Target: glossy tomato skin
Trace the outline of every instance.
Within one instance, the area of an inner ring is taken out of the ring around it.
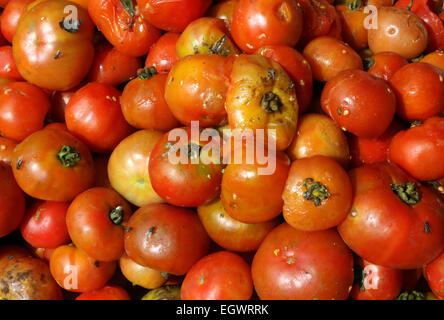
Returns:
[[[184,300],[249,300],[253,292],[253,284],[251,276],[250,266],[237,254],[226,251],[220,251],[206,256],[199,260],[189,271],[185,277],[181,287],[181,298]]]
[[[282,45],[295,46],[301,36],[302,30],[302,11],[295,0],[240,0],[236,6],[233,15],[233,20],[231,26],[231,33],[237,45],[246,53],[252,53],[261,47],[267,45]]]
[[[379,137],[389,126],[393,119],[396,107],[396,98],[394,92],[384,80],[375,77],[361,70],[350,70],[341,73],[326,83],[321,95],[321,105],[323,110],[342,128],[360,137],[367,138],[372,138]]]
[[[206,15],[212,17],[213,17],[224,20],[226,26],[229,31],[231,30],[231,25],[233,18],[234,11],[239,0],[225,0],[227,1],[223,1],[213,4],[207,12]]]
[[[430,288],[433,292],[439,299],[444,300],[444,286],[443,282],[444,274],[444,250],[438,257],[424,267],[424,274]]]
[[[342,27],[342,36],[344,41],[349,44],[352,48],[356,50],[360,50],[365,49],[368,45],[368,31],[365,26],[365,21],[367,14],[364,13],[364,6],[360,6],[359,8],[353,7],[350,5],[336,5],[335,8],[337,13],[340,18]]]
[[[444,176],[444,164],[442,160],[444,153],[444,118],[440,117],[432,117],[427,119],[424,123],[404,131],[400,132],[394,136],[390,144],[389,155],[391,162],[396,164],[405,170],[409,174],[416,179],[424,181],[431,180],[437,180]]]
[[[42,88],[53,90],[67,90],[79,84],[87,74],[93,60],[94,48],[92,44],[94,28],[93,24],[86,10],[81,7],[77,7],[78,17],[82,22],[79,26],[75,23],[63,23],[64,28],[60,27],[60,23],[67,15],[64,11],[65,7],[73,4],[68,1],[49,0],[39,3],[31,8],[24,16],[17,28],[13,43],[13,54],[20,74],[28,81]],[[37,47],[29,43],[38,43]],[[45,17],[44,21],[40,17]],[[70,30],[79,30],[75,32]]]
[[[119,262],[120,269],[125,278],[129,281],[134,285],[140,286],[146,289],[154,289],[162,286],[167,281],[166,276],[159,271],[153,269],[149,267],[140,265],[124,254],[120,259]]]
[[[33,0],[13,0],[8,2],[4,9],[2,13],[0,26],[1,32],[8,42],[12,43],[14,35],[21,17],[24,15],[29,4],[33,2]]]
[[[211,4],[212,0],[186,0],[170,1],[148,0],[138,0],[137,3],[143,17],[155,26],[160,29],[173,32],[182,32],[189,23],[204,15],[204,14]]]
[[[393,52],[382,52],[372,56],[369,60],[371,66],[368,70],[369,73],[375,76],[383,79],[389,82],[392,77],[399,69],[408,64],[407,60],[398,54]]]
[[[7,164],[5,165],[10,165],[12,157],[12,154],[17,144],[17,142],[16,142],[11,139],[0,137],[0,163]]]
[[[116,269],[116,261],[108,262],[98,261],[90,257],[82,251],[72,245],[65,245],[59,247],[52,253],[49,264],[51,273],[54,278],[63,289],[73,292],[88,292],[102,288],[112,277]]]
[[[44,201],[36,200],[28,209],[24,218],[20,226],[21,233],[24,239],[35,248],[55,248],[61,245],[68,243],[70,239],[66,225],[66,213],[69,206],[69,202],[62,202]]]
[[[86,85],[78,90],[70,99],[66,106],[65,115],[66,123],[69,131],[86,143],[93,152],[103,153],[113,150],[116,145],[133,131],[131,127],[126,121],[122,113],[120,102],[121,92],[110,85],[96,82],[93,82]],[[102,116],[106,113],[106,117]]]
[[[125,250],[129,257],[138,263],[160,271],[178,275],[183,275],[202,257],[208,252],[209,246],[209,239],[195,212],[189,209],[178,208],[165,204],[151,204],[143,207],[136,211],[131,218],[128,224],[128,230],[125,236]]]
[[[442,249],[444,241],[444,220],[443,205],[437,195],[427,188],[421,185],[399,168],[387,163],[380,163],[369,165],[364,165],[349,172],[353,186],[354,198],[350,213],[338,228],[341,236],[350,248],[364,259],[386,267],[401,269],[416,269],[436,258]],[[409,191],[405,188],[409,182]],[[401,200],[401,196],[407,201]]]
[[[24,217],[26,204],[24,194],[15,181],[10,167],[1,163],[0,164],[0,203],[2,204],[0,208],[0,237],[6,236],[18,227],[23,217]]]
[[[160,37],[152,46],[149,51],[145,63],[145,67],[150,67],[154,66],[159,73],[168,73],[179,58],[178,57],[176,49],[176,44],[181,34],[171,32],[167,32]]]
[[[78,195],[72,202],[69,207],[66,217],[66,223],[70,237],[75,246],[93,258],[100,261],[112,261],[117,260],[124,254],[124,227],[131,215],[132,211],[129,205],[116,191],[106,188],[96,187],[88,190]]]
[[[353,256],[351,252],[334,229],[314,232],[298,231],[287,224],[283,223],[270,232],[260,246],[254,257],[252,265],[252,275],[256,291],[261,300],[283,300],[343,300],[347,299],[353,280]]]
[[[96,25],[101,31],[109,42],[118,50],[130,56],[138,57],[148,53],[151,46],[161,35],[161,31],[143,19],[142,18],[139,11],[135,9],[133,20],[130,14],[125,9],[120,0],[92,0],[88,2],[88,11],[92,19]],[[135,7],[135,1],[131,0],[134,7]]]
[[[37,87],[26,82],[13,82],[3,87],[0,93],[0,131],[3,136],[17,141],[21,141],[31,134],[43,128],[45,118],[50,108],[50,101],[48,96],[44,91]]]
[[[25,193],[37,199],[53,201],[70,201],[78,194],[90,187],[94,182],[95,171],[92,157],[86,145],[66,131],[54,129],[44,129],[34,133],[19,144],[14,150],[11,163],[16,181]],[[71,157],[75,158],[71,162]]]
[[[103,288],[89,292],[85,292],[79,295],[75,300],[130,300],[130,297],[126,290],[118,286],[105,286]]]
[[[0,49],[0,75],[2,76],[6,76],[18,81],[23,79],[23,78],[18,71],[13,57],[12,48],[11,46],[1,46]]]
[[[403,119],[407,121],[425,120],[430,117],[435,116],[440,116],[444,114],[444,71],[436,67],[426,63],[419,62],[409,64],[403,67],[396,72],[391,79],[390,83],[396,94],[398,103],[397,114]]]

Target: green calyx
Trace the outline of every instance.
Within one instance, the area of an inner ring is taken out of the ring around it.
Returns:
[[[118,206],[109,211],[109,218],[112,222],[112,223],[116,225],[120,225],[123,222],[124,218],[124,211],[122,207],[123,206]]]
[[[139,72],[138,71],[137,77],[142,80],[147,80],[158,74],[157,70],[156,70],[155,66],[150,66],[152,67],[147,67],[143,69]]]
[[[320,206],[321,202],[322,201],[327,199],[330,197],[330,193],[328,192],[327,187],[323,185],[319,182],[318,181],[314,182],[313,178],[308,178],[303,181],[303,184],[306,189],[304,193],[304,198],[307,200],[313,201],[314,205],[316,206]]]
[[[60,150],[58,154],[57,153],[57,157],[61,164],[65,167],[74,167],[80,161],[81,157],[79,152],[77,152],[75,148],[71,146],[64,145]]]
[[[391,188],[394,193],[405,203],[410,206],[411,206],[415,205],[419,203],[421,199],[415,183],[413,182],[406,182],[408,183],[400,184],[391,184]]]
[[[397,300],[426,300],[426,298],[424,294],[415,290],[411,292],[407,292],[407,291],[400,294],[396,299]]]

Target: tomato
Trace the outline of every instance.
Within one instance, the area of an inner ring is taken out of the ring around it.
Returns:
[[[216,199],[216,200],[208,204],[200,206],[197,209],[200,220],[210,238],[221,247],[227,250],[241,252],[248,252],[257,250],[260,244],[265,237],[278,223],[279,219],[275,219],[261,223],[249,224],[238,221],[228,215],[224,208],[220,199]]]
[[[231,34],[236,44],[246,53],[252,53],[261,47],[267,45],[282,45],[295,46],[300,38],[302,31],[302,11],[295,0],[240,0],[236,6],[233,14],[233,18],[231,26]]]
[[[314,79],[322,82],[331,80],[333,78],[343,71],[357,69],[363,70],[362,60],[359,55],[350,47],[343,42],[335,38],[326,36],[322,36],[314,39],[307,44],[303,51],[303,55],[309,63],[312,69]]]
[[[14,79],[7,76],[1,76],[0,74],[0,90],[4,88],[3,87],[12,82],[16,82],[15,81]]]
[[[238,255],[227,251],[221,251],[206,256],[199,260],[187,273],[181,287],[181,296],[182,300],[249,300],[253,292],[253,284],[251,276],[250,266]]]
[[[258,54],[271,59],[279,63],[291,79],[295,87],[299,109],[299,113],[303,113],[308,107],[312,99],[313,87],[313,79],[311,67],[302,55],[296,50],[290,47],[277,45],[269,45],[260,48],[257,52]]]
[[[5,165],[10,165],[12,157],[12,154],[17,144],[18,143],[10,139],[2,137],[0,137],[0,163],[7,164]]]
[[[355,282],[352,290],[350,294],[351,298],[355,300],[392,300],[396,298],[401,291],[403,282],[403,272],[399,270],[388,268],[371,263],[360,258],[355,259]]]
[[[157,270],[177,275],[182,275],[188,272],[192,265],[207,253],[209,248],[209,239],[195,212],[189,209],[178,208],[165,204],[152,204],[144,206],[135,212],[129,221],[127,231],[125,237],[125,249],[128,256],[139,264],[144,265]]]
[[[148,21],[158,28],[166,31],[179,32],[183,31],[188,24],[200,17],[204,14],[211,4],[212,0],[179,0],[173,1],[151,0],[137,0],[138,7],[144,19]]]
[[[13,43],[13,54],[20,74],[29,82],[43,88],[53,90],[67,90],[79,84],[87,74],[93,60],[94,48],[92,43],[94,28],[93,24],[86,10],[80,7],[77,8],[78,20],[65,20],[70,18],[64,11],[67,6],[72,5],[70,1],[49,0],[40,3],[31,8],[23,17],[17,28]],[[28,45],[34,42],[38,45]],[[63,21],[62,26],[59,24]]]
[[[140,286],[146,289],[154,289],[162,286],[167,280],[167,276],[160,272],[149,267],[140,265],[124,254],[119,261],[120,269],[125,278],[129,281],[134,285]]]
[[[321,102],[322,109],[342,128],[360,137],[367,138],[375,138],[380,136],[386,131],[393,119],[396,107],[396,98],[394,93],[386,81],[375,77],[361,70],[350,70],[341,73],[329,81],[327,83],[322,91]]]
[[[11,260],[17,258],[30,256],[30,253],[25,247],[16,245],[3,245],[1,246],[0,247],[0,270],[1,270],[3,266]]]
[[[444,71],[426,63],[419,62],[409,64],[398,70],[393,76],[390,83],[396,94],[398,103],[397,110],[397,114],[403,119],[408,121],[425,120],[430,117],[435,116],[444,115]]]
[[[438,68],[444,71],[444,51],[442,50],[437,50],[428,54],[421,59],[420,62],[428,63],[433,65]]]
[[[284,202],[283,211],[283,215],[287,223],[296,229],[308,231],[313,231],[324,230],[336,226],[344,220],[349,211],[352,200],[352,188],[350,180],[346,171],[336,161],[324,156],[316,156],[297,160],[292,163],[282,196]]]
[[[167,74],[158,74],[152,69],[145,69],[145,71],[139,74],[137,78],[130,81],[125,87],[120,100],[122,112],[127,122],[132,126],[139,129],[151,129],[167,131],[179,126],[179,121],[173,115],[168,105],[165,100],[165,85],[167,81]]]
[[[1,20],[0,27],[2,35],[6,38],[6,40],[12,43],[13,39],[15,33],[20,20],[25,13],[27,6],[35,0],[10,0],[4,8],[1,16]]]
[[[254,130],[257,134],[257,129],[264,130],[267,137],[268,143],[275,145],[277,150],[284,150],[289,146],[296,132],[299,107],[294,86],[290,78],[278,63],[263,56],[242,54],[235,59],[230,77],[230,83],[225,104],[228,115],[228,121],[232,129],[245,130],[243,129]]]
[[[226,120],[227,114],[225,110],[225,99],[229,83],[229,73],[227,65],[231,60],[218,55],[208,54],[197,54],[182,58],[175,64],[169,73],[165,89],[165,99],[173,115],[182,123],[189,126],[192,121],[198,121],[201,127],[215,126],[223,124]]]
[[[71,201],[75,196],[93,185],[95,171],[92,157],[86,146],[79,140],[66,131],[50,129],[45,129],[36,132],[28,137],[17,146],[13,153],[11,164],[16,181],[23,191],[34,198],[52,201]]]
[[[224,20],[224,22],[229,32],[231,29],[231,24],[233,19],[234,11],[239,0],[226,0],[213,4],[207,12],[206,15],[212,17]]]
[[[411,59],[417,57],[426,49],[428,42],[428,35],[427,30],[422,20],[413,13],[408,10],[394,7],[382,7],[378,9],[378,16],[377,27],[368,29],[368,42],[370,50],[375,54],[388,51],[396,53],[407,59]]]
[[[220,192],[222,177],[222,171],[223,167],[220,155],[220,136],[211,136],[210,142],[206,142],[201,132],[195,128],[186,127],[172,130],[164,135],[157,143],[152,151],[149,162],[149,175],[153,188],[160,197],[169,203],[177,206],[194,207],[201,205],[215,198]],[[196,132],[200,135],[196,137],[194,132]]]
[[[19,225],[25,213],[25,197],[22,191],[17,184],[15,180],[10,167],[0,163],[0,234],[0,238],[7,235],[15,230]]]
[[[137,57],[144,55],[148,52],[152,44],[156,42],[161,35],[161,31],[143,19],[139,10],[137,10],[134,0],[125,1],[115,0],[88,0],[88,10],[89,14],[96,25],[101,31],[108,41],[118,50],[127,55]]]
[[[375,76],[383,79],[389,82],[392,77],[399,69],[408,64],[408,61],[398,54],[393,52],[382,52],[372,56],[372,57],[367,59],[368,71],[371,74]]]
[[[347,299],[353,280],[353,256],[351,252],[334,229],[311,232],[299,231],[284,222],[269,233],[255,254],[252,265],[252,275],[255,288],[258,295],[262,300],[342,300]]]
[[[68,209],[69,203],[65,202],[41,201],[37,199],[28,209],[24,218],[20,226],[21,233],[24,239],[35,248],[55,248],[61,245],[68,243],[70,239],[66,225],[66,214]]]
[[[444,246],[444,205],[437,195],[417,182],[396,166],[385,163],[369,165],[364,165],[349,172],[353,187],[354,200],[349,214],[338,228],[342,238],[353,251],[366,260],[382,266],[399,269],[416,269],[436,258]]]
[[[3,87],[0,93],[0,130],[3,136],[17,141],[21,141],[31,134],[43,128],[45,118],[50,106],[50,101],[46,93],[39,88],[31,84],[24,82],[13,82]]]
[[[358,50],[365,49],[368,45],[368,30],[365,26],[365,22],[367,15],[364,11],[364,7],[362,5],[360,0],[355,0],[348,5],[337,5],[335,6],[337,13],[340,18],[342,27],[342,36],[344,41],[350,45],[353,49]]]
[[[79,295],[75,300],[130,300],[130,297],[126,290],[118,286],[105,286],[103,288],[89,292],[85,292]]]
[[[23,80],[22,76],[20,74],[17,69],[17,67],[14,60],[11,46],[3,46],[1,47],[0,48],[0,75],[2,76],[6,76],[15,80]]]
[[[84,141],[92,151],[102,153],[112,151],[116,145],[133,131],[131,127],[126,121],[122,113],[120,102],[121,92],[113,87],[107,84],[92,82],[79,89],[70,99],[66,106],[65,115],[67,127],[72,133]],[[106,117],[102,116],[106,113]]]
[[[358,137],[354,135],[349,135],[348,140],[351,153],[352,162],[353,168],[364,164],[370,164],[380,162],[384,162],[388,160],[388,152],[390,143],[392,139],[397,133],[405,128],[404,124],[403,124],[394,117],[393,121],[385,132],[379,137],[370,139]]]
[[[94,60],[88,74],[87,78],[89,82],[96,82],[108,84],[114,86],[120,85],[122,83],[127,81],[136,76],[138,69],[142,67],[142,60],[136,57],[130,56],[119,51],[110,45],[108,44],[100,44],[96,47]]]
[[[414,178],[420,180],[435,180],[444,177],[444,162],[442,158],[444,154],[444,118],[440,117],[433,117],[428,119],[422,124],[400,132],[394,136],[390,144],[389,155],[391,162],[398,165]]]
[[[308,113],[302,115],[298,122],[297,133],[292,143],[286,151],[292,161],[317,155],[321,155],[329,157],[340,163],[343,167],[347,168],[350,161],[350,153],[349,148],[345,134],[343,132],[333,120],[324,115],[312,113]]]
[[[112,277],[116,269],[116,261],[108,262],[98,261],[90,257],[82,251],[72,245],[65,245],[59,247],[52,253],[49,264],[51,273],[54,278],[63,289],[73,292],[88,292],[102,288]]]
[[[180,36],[180,34],[168,32],[163,35],[153,44],[148,53],[145,63],[145,67],[155,67],[158,73],[168,73],[171,69],[173,65],[177,62],[178,58],[176,48],[176,44]]]
[[[426,265],[424,271],[425,277],[428,283],[430,288],[433,292],[439,299],[444,300],[444,285],[443,281],[444,277],[444,250],[438,257],[431,262]]]
[[[49,263],[52,253],[56,250],[53,248],[34,248],[32,247],[31,249],[34,255],[35,256]]]

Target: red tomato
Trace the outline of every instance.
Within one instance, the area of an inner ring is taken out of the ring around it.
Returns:
[[[1,18],[1,33],[11,44],[17,27],[20,20],[26,11],[26,9],[30,3],[31,3],[35,0],[10,0],[4,8]]]
[[[85,292],[79,295],[75,300],[130,300],[130,297],[126,290],[118,286],[105,286],[103,288],[89,292]]]
[[[158,73],[168,73],[171,69],[178,59],[176,48],[176,44],[181,34],[171,32],[167,32],[158,39],[153,45],[150,49],[145,62],[145,67],[155,67]]]
[[[444,250],[438,257],[431,262],[425,266],[424,273],[427,281],[431,290],[439,299],[444,300],[444,280],[443,282],[444,276]]]
[[[393,52],[382,52],[377,54],[376,54],[366,60],[368,68],[368,72],[373,75],[383,79],[389,82],[392,77],[399,69],[408,64],[407,60],[398,54]]]
[[[4,46],[0,47],[0,75],[5,76],[6,76],[15,80],[24,80],[18,71],[18,70],[13,57],[12,48],[11,46]]]
[[[10,165],[12,158],[12,154],[17,144],[18,143],[10,139],[2,137],[0,137],[0,163],[2,162],[7,165]]]
[[[21,234],[26,241],[35,248],[55,248],[61,245],[68,243],[70,240],[66,224],[66,214],[68,209],[69,203],[65,202],[41,201],[37,199],[28,209],[20,227]]]

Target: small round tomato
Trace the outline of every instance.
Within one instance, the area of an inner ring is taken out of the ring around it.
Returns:
[[[152,44],[156,42],[161,35],[161,31],[143,19],[139,9],[143,8],[140,4],[138,10],[134,0],[125,1],[115,0],[88,0],[88,11],[93,21],[110,43],[118,50],[123,53],[131,56],[138,57],[147,54]]]
[[[114,274],[116,269],[116,261],[108,262],[100,262],[89,256],[85,253],[72,245],[65,245],[57,248],[52,254],[49,262],[51,274],[60,286],[67,291],[76,292],[88,292],[102,288],[111,278]]]
[[[10,46],[1,46],[0,49],[0,75],[2,76],[6,76],[15,80],[20,81],[18,80],[23,80],[23,78],[18,71],[13,56],[12,47]]]
[[[0,26],[2,35],[11,43],[12,43],[14,35],[20,20],[25,13],[27,6],[35,0],[10,0],[4,8],[1,17],[1,21]]]
[[[444,300],[444,280],[443,282],[444,276],[444,250],[438,257],[424,267],[424,274],[429,286],[432,291],[439,299]]]
[[[283,211],[283,215],[287,223],[296,229],[308,231],[313,231],[324,230],[336,226],[344,220],[349,211],[352,200],[352,188],[350,180],[346,171],[336,161],[324,156],[316,156],[297,160],[292,163],[282,196],[284,202]]]
[[[298,122],[297,133],[292,143],[286,151],[292,161],[317,155],[327,156],[335,160],[347,169],[350,161],[350,153],[349,148],[345,134],[333,120],[325,115],[312,113],[308,113],[302,115]]]
[[[130,300],[130,297],[126,290],[118,286],[105,286],[103,288],[89,292],[85,292],[79,295],[75,300]]]
[[[21,234],[26,241],[35,248],[55,248],[61,245],[68,243],[70,239],[66,225],[66,214],[70,203],[64,202],[42,201],[36,200],[28,209],[20,227]]]
[[[165,85],[167,81],[167,74],[158,74],[154,69],[148,68],[143,72],[139,73],[138,77],[130,81],[125,87],[120,100],[122,112],[127,122],[132,126],[139,129],[151,129],[167,131],[179,126],[179,121],[173,115],[168,105],[165,100]]]
[[[17,144],[18,143],[10,139],[2,137],[0,137],[0,163],[2,162],[3,164],[10,165],[12,158],[12,154]]]
[[[25,213],[26,204],[25,201],[25,197],[22,190],[20,189],[15,180],[10,167],[4,164],[0,163],[0,204],[1,202],[0,211],[0,238],[7,235],[15,230],[19,225]]]
[[[408,64],[407,60],[398,54],[393,52],[382,52],[376,54],[369,58],[365,60],[367,64],[368,68],[368,73],[385,80],[389,82],[392,77],[399,69]]]
[[[370,50],[375,54],[388,51],[396,53],[407,59],[411,59],[417,57],[426,49],[428,42],[428,34],[425,26],[423,22],[418,16],[406,9],[391,7],[382,7],[378,9],[377,27],[368,29],[368,42]]]
[[[375,77],[361,70],[349,70],[341,73],[327,82],[322,92],[321,99],[321,105],[323,110],[342,128],[360,137],[367,138],[373,138],[378,137],[384,133],[392,122],[395,113],[396,105],[396,98],[394,93],[386,81]]]
[[[443,71],[444,71],[444,49],[442,50],[438,50],[430,53],[423,57],[420,61],[420,62],[427,63],[434,65],[436,67],[437,67]]]
[[[178,275],[183,275],[202,257],[208,252],[210,241],[203,227],[194,211],[187,209],[174,207],[166,204],[153,204],[144,206],[135,212],[128,222],[125,238],[125,248],[127,255],[137,263],[160,271]]]
[[[307,44],[303,51],[304,56],[311,66],[313,73],[313,78],[322,82],[328,81],[343,71],[357,69],[363,70],[363,66],[361,58],[352,48],[341,41],[335,38],[327,36],[323,36],[314,39]]]
[[[231,26],[231,33],[237,45],[246,53],[252,53],[261,47],[267,45],[287,45],[292,47],[296,45],[301,35],[303,22],[302,11],[295,0],[240,0],[236,6],[233,15],[233,20]]]
[[[237,254],[226,251],[222,251],[207,255],[194,264],[185,277],[181,287],[181,296],[182,300],[249,300],[253,292],[253,282],[251,276],[250,266]]]
[[[18,145],[14,150],[11,163],[16,181],[23,191],[33,197],[39,199],[53,201],[70,201],[78,194],[90,187],[94,182],[94,175],[95,173],[93,159],[86,145],[66,131],[54,129],[43,129],[32,134]]]
[[[277,225],[279,220],[278,218],[265,222],[253,224],[249,224],[238,221],[228,215],[224,208],[220,199],[216,199],[216,200],[208,204],[200,206],[197,209],[200,220],[210,238],[221,247],[227,250],[239,252],[248,252],[257,250],[260,244],[267,234]]]
[[[100,261],[112,261],[117,260],[124,254],[124,227],[130,218],[132,211],[128,203],[115,191],[111,189],[97,187],[88,190],[78,195],[72,202],[69,207],[66,217],[66,223],[70,237],[75,246],[93,258]]]
[[[66,107],[65,113],[66,123],[69,131],[84,141],[92,151],[102,153],[112,151],[116,145],[133,131],[131,127],[126,121],[122,113],[120,102],[121,92],[110,85],[101,83],[93,82],[86,85],[77,91],[70,99]]]
[[[154,289],[162,286],[167,280],[167,276],[161,272],[153,269],[149,267],[140,265],[124,254],[119,261],[120,269],[125,278],[129,281],[134,285],[140,286],[146,289]]]
[[[311,232],[299,231],[284,222],[269,233],[255,254],[252,265],[252,275],[256,291],[260,299],[267,300],[325,300],[329,299],[344,300],[348,297],[353,281],[353,256],[351,252],[334,229]]]
[[[181,35],[177,33],[168,32],[163,35],[154,43],[150,49],[146,58],[145,67],[154,67],[160,73],[168,73],[179,58],[178,57],[176,49],[176,44],[180,36]]]
[[[389,157],[391,162],[398,165],[414,178],[422,181],[439,179],[444,176],[444,162],[442,158],[444,154],[444,118],[440,117],[433,117],[428,119],[422,124],[413,127],[407,130],[402,131],[395,135],[391,141],[389,149]]]
[[[409,64],[403,67],[396,72],[391,79],[390,83],[396,94],[398,103],[397,110],[397,114],[403,119],[409,121],[425,120],[430,117],[444,115],[444,71],[427,63],[418,62]]]
[[[231,29],[231,25],[233,18],[234,11],[239,1],[240,0],[226,0],[213,4],[207,12],[206,15],[212,17],[216,18],[221,19],[224,21],[228,31],[232,30]]]
[[[341,22],[342,28],[342,34],[343,40],[351,46],[354,50],[359,50],[367,48],[368,42],[368,30],[365,25],[365,22],[367,15],[362,4],[360,0],[356,0],[347,5],[335,5],[336,10]]]

